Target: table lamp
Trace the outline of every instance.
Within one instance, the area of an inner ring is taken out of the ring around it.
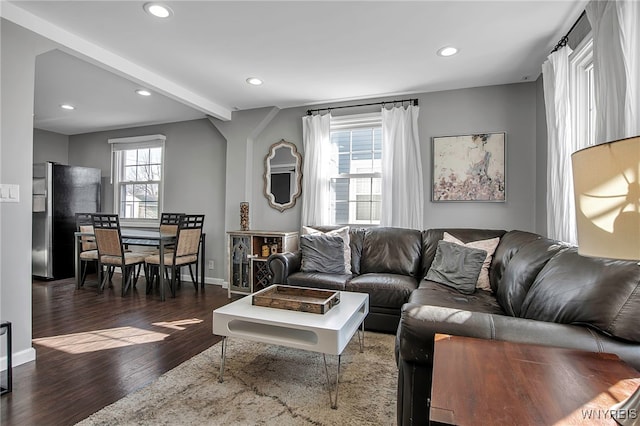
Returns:
[[[629,260],[640,260],[640,136],[620,140],[588,147],[572,154],[574,189],[577,221],[578,251],[580,255]],[[611,408],[612,417],[621,425],[640,425],[640,387],[632,396]]]

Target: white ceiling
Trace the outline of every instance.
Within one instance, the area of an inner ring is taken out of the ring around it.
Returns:
[[[36,59],[34,111],[34,127],[67,135],[122,128],[189,120],[206,117],[204,113],[157,93],[145,98],[135,93],[136,90],[145,87],[56,49],[40,55]],[[60,104],[71,104],[77,108],[72,111],[60,109]]]
[[[587,0],[545,1],[491,1],[166,1],[175,14],[164,22],[146,14],[140,1],[8,1],[0,8],[1,16],[59,43],[63,51],[91,62],[93,66],[57,50],[43,55],[37,60],[36,103],[36,127],[68,134],[203,117],[207,115],[230,120],[232,111],[269,106],[287,107],[519,82],[538,78],[545,57],[561,36],[565,34],[584,8]],[[448,58],[438,57],[435,51],[449,44],[461,49],[458,55]],[[154,96],[140,99],[132,90],[144,86],[153,90]],[[59,110],[59,103],[78,102],[78,108],[73,112]],[[266,82],[257,88],[244,81],[254,75]]]

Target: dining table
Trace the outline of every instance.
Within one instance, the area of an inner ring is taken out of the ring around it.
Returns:
[[[158,228],[148,229],[132,228],[122,227],[121,232],[122,242],[125,247],[130,245],[141,246],[154,247],[158,248],[159,253],[159,270],[164,272],[164,255],[166,247],[175,244],[177,239],[175,234],[161,232]],[[75,272],[76,288],[80,289],[81,281],[81,267],[80,254],[82,250],[81,245],[81,240],[83,236],[93,236],[93,233],[83,232],[75,232]],[[202,233],[200,239],[200,249],[195,273],[196,283],[200,281],[201,288],[204,289],[205,279],[205,238],[206,234]],[[161,277],[160,294],[161,301],[165,301],[165,287],[168,282],[163,273],[159,273]],[[198,265],[200,268],[200,280],[198,280]]]

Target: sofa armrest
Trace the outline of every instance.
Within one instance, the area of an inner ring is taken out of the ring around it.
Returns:
[[[396,358],[411,363],[431,365],[433,361],[434,341],[435,333],[448,334],[489,339],[493,338],[493,315],[489,314],[442,307],[407,303],[402,307],[401,318],[396,339]]]
[[[270,271],[271,277],[271,284],[287,284],[288,278],[289,275],[300,270],[301,264],[301,251],[295,252],[288,252],[273,254],[268,257],[267,261],[267,265]]]
[[[462,336],[568,348],[596,352],[617,354],[620,358],[635,368],[640,368],[640,344],[616,339],[585,326],[555,323],[458,309],[408,303],[403,306],[396,344],[396,355],[406,361],[421,364],[432,362],[434,336],[438,333]]]
[[[402,306],[401,318],[396,337],[396,359],[399,373],[398,386],[397,420],[399,425],[418,425],[429,424],[430,419],[431,397],[435,343],[435,335],[439,333],[474,337],[491,338],[492,334],[492,314],[468,311],[457,309],[411,303]]]

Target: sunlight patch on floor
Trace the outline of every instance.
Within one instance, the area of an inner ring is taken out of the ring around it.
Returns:
[[[160,341],[165,339],[169,334],[163,333],[132,327],[111,328],[113,329],[98,330],[43,338],[33,339],[33,343],[72,354],[91,352]]]
[[[165,322],[160,322],[152,323],[152,325],[157,326],[169,328],[177,330],[184,330],[186,325],[190,325],[202,323],[204,321],[197,318],[188,319],[180,320]]]

